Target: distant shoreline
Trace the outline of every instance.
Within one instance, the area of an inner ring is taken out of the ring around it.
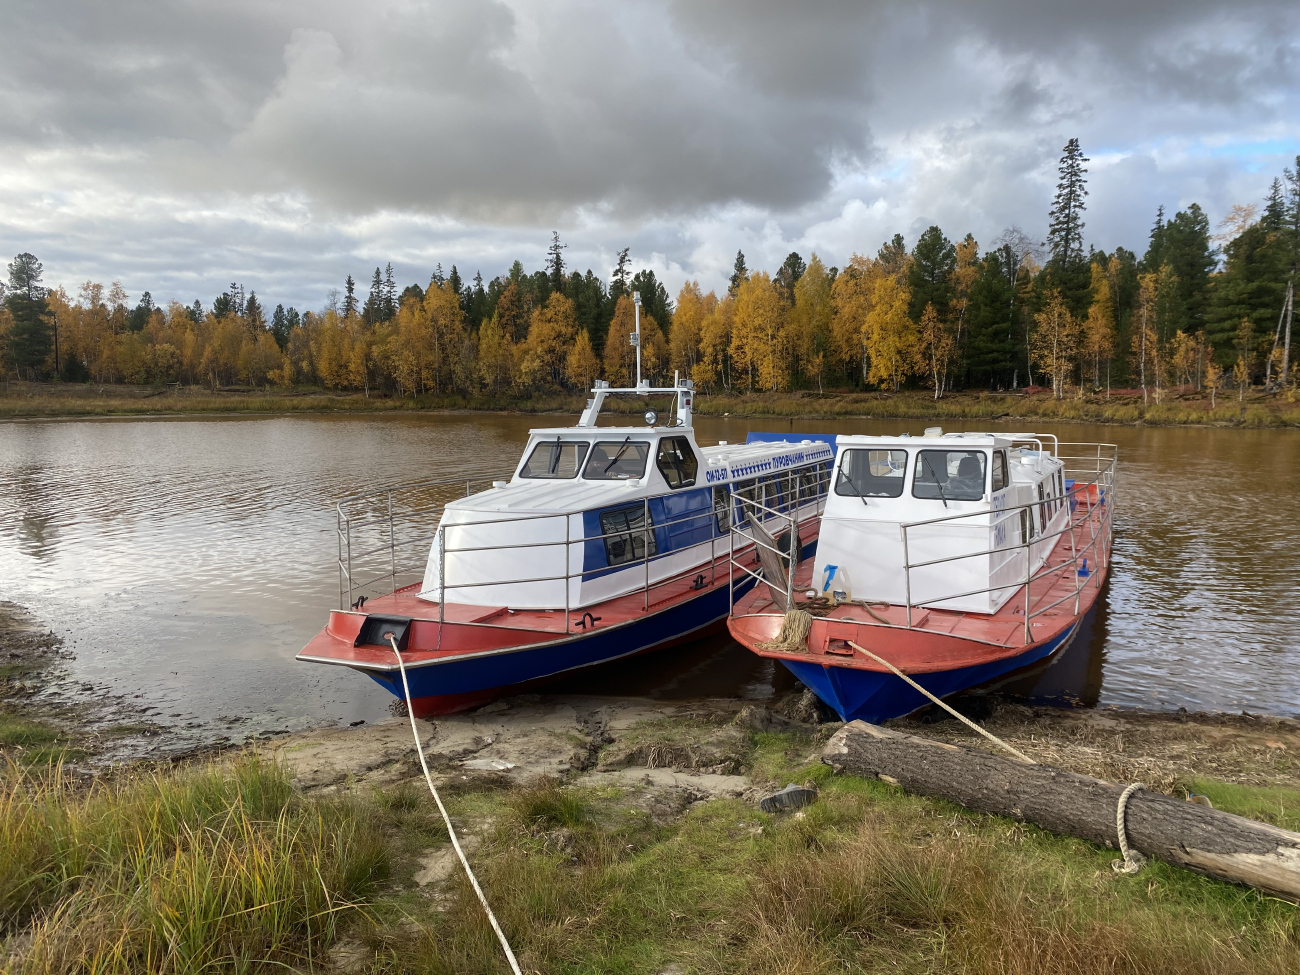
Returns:
[[[1264,428],[1300,428],[1300,403],[1293,394],[1250,391],[1240,402],[1232,392],[1219,396],[1213,410],[1207,397],[1189,390],[1164,390],[1158,405],[1152,390],[1145,405],[1139,392],[1127,391],[1054,399],[1050,392],[956,392],[935,401],[927,390],[906,390],[898,393],[850,392],[725,393],[696,395],[695,411],[699,416],[808,419],[1021,420],[1129,425]],[[115,418],[159,419],[205,415],[269,416],[410,413],[579,414],[586,399],[579,394],[557,393],[525,397],[481,394],[404,397],[311,389],[279,390],[177,388],[113,385],[8,382],[0,383],[0,420]],[[641,412],[639,405],[623,404],[629,415]]]

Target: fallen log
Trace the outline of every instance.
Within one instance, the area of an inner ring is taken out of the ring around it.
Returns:
[[[843,726],[829,741],[822,753],[823,761],[839,771],[884,779],[910,792],[950,800],[978,812],[994,814],[1029,822],[1049,831],[1082,838],[1110,848],[1118,846],[1116,811],[1124,786],[1040,764],[1026,764],[970,747],[947,744],[856,721]],[[1300,899],[1300,834],[1141,788],[1127,802],[1125,821],[1129,847],[1140,852],[1223,880],[1250,885],[1294,900]]]

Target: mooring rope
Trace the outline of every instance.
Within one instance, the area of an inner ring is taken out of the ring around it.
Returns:
[[[911,686],[952,715],[983,736],[1008,751],[1026,764],[1037,764],[1035,761],[966,717],[916,682],[890,662],[853,642],[847,641],[850,646],[885,666]]]
[[[401,674],[406,704],[417,752],[426,782],[443,817],[453,847],[500,943],[514,975],[522,975],[519,965],[505,935],[496,918],[476,877],[469,864],[457,837],[448,813],[432,780],[425,758],[414,715],[404,662],[393,634],[388,632],[388,637],[398,661]]]
[[[1126,831],[1126,810],[1129,799],[1135,792],[1144,786],[1140,783],[1132,783],[1126,787],[1121,795],[1117,805],[1116,824],[1119,847],[1123,857],[1112,861],[1112,868],[1117,872],[1132,874],[1139,872],[1145,864],[1145,856],[1131,849],[1128,843]]]

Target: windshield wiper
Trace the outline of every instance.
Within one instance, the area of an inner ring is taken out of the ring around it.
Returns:
[[[934,481],[944,506],[947,510],[948,505],[944,491],[941,483],[936,472],[929,461],[928,457],[923,457],[923,462],[934,478]]]
[[[555,476],[562,451],[561,445],[561,439],[558,435],[555,443],[552,448],[552,457],[548,472],[551,477]]]
[[[846,480],[859,498],[863,505],[869,507],[869,505],[861,489],[856,483],[850,474],[846,471],[844,467],[841,467],[838,475]]]
[[[602,471],[603,474],[607,474],[614,465],[619,461],[630,442],[630,436],[628,436],[620,447],[618,451]]]

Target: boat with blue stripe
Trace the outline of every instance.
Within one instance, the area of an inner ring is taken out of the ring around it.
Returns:
[[[394,642],[403,659],[416,715],[444,714],[476,707],[498,696],[575,670],[691,640],[724,626],[731,604],[754,584],[736,565],[755,558],[752,543],[737,540],[731,529],[735,520],[756,516],[752,501],[769,510],[780,547],[794,563],[814,554],[835,451],[834,437],[758,435],[744,444],[698,444],[691,419],[695,392],[689,380],[666,387],[639,386],[617,390],[598,382],[577,426],[531,430],[516,470],[501,478],[438,480],[346,499],[338,505],[340,603],[323,630],[297,655],[299,660],[352,667],[403,697]],[[600,426],[598,419],[609,396],[672,397],[668,412],[646,411],[643,426]]]

